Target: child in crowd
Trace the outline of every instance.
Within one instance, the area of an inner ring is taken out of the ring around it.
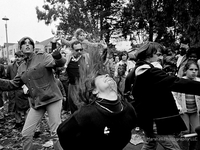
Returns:
[[[178,108],[180,111],[182,117],[187,127],[187,133],[193,133],[195,132],[195,128],[199,126],[199,106],[200,96],[199,96],[192,94],[178,93],[174,93]],[[191,60],[189,61],[188,61],[184,67],[184,74],[186,75],[182,77],[185,79],[193,80],[197,81],[200,81],[200,78],[197,77],[198,72],[199,68],[197,63],[195,61]]]

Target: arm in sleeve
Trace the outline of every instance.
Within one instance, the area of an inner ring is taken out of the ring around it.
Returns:
[[[47,67],[55,68],[56,67],[63,67],[65,64],[66,63],[66,59],[65,58],[61,56],[61,58],[59,59],[55,59],[51,54],[45,53],[44,56],[44,65]]]
[[[200,89],[199,91],[200,86],[200,82],[196,81],[194,81],[187,79],[180,78],[175,76],[171,76],[166,73],[160,69],[156,68],[152,68],[151,70],[150,68],[150,76],[152,76],[152,83],[153,83],[159,87],[164,87],[170,89],[171,91],[183,93],[189,94],[200,95]]]
[[[103,43],[99,42],[101,43],[94,43],[87,40],[83,40],[85,41],[82,41],[82,43],[88,45],[90,47],[95,47],[96,48],[100,46],[101,47],[104,49],[108,48],[107,47],[107,45]]]
[[[67,46],[67,47],[71,46],[72,41],[69,41],[63,38],[61,38],[61,43]]]
[[[71,117],[60,124],[57,130],[57,132],[59,139],[61,145],[63,149],[73,149],[76,145],[77,140],[76,140],[81,131],[81,129],[77,121],[73,115],[72,117]]]
[[[56,49],[57,47],[56,43],[57,44],[56,42],[51,42],[52,46],[51,49],[52,47],[52,51]]]
[[[23,84],[24,84],[22,80],[21,81],[21,77],[17,74],[14,79],[10,80],[6,79],[0,79],[0,90],[5,91],[10,91],[20,89]]]

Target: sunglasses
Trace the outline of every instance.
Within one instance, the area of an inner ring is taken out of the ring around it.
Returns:
[[[80,51],[80,52],[84,50],[82,49],[75,49],[76,52]]]

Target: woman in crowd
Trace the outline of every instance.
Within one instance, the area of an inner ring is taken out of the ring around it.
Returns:
[[[61,148],[57,139],[56,131],[58,126],[61,122],[60,114],[62,105],[62,98],[63,100],[62,94],[57,84],[56,85],[56,80],[53,73],[53,68],[65,66],[64,65],[66,61],[62,57],[59,50],[54,50],[52,54],[48,54],[43,52],[34,53],[34,41],[29,37],[23,37],[19,42],[19,47],[25,56],[25,60],[19,67],[16,76],[11,80],[0,79],[0,91],[8,91],[20,89],[24,84],[28,87],[30,99],[30,109],[25,122],[24,126],[22,130],[23,142],[23,150],[33,150],[32,142],[35,129],[37,125],[40,121],[44,115],[47,110],[49,117],[49,121],[52,138],[54,139],[54,150],[60,150]]]
[[[172,94],[172,91],[190,94],[200,95],[200,91],[199,90],[200,86],[200,82],[195,81],[176,77],[177,76],[171,76],[161,69],[153,66],[152,62],[159,62],[163,59],[163,55],[164,47],[158,43],[154,42],[148,42],[139,48],[136,54],[137,61],[135,69],[132,71],[134,72],[130,78],[132,77],[132,92],[134,99],[134,105],[138,118],[138,125],[144,130],[146,137],[146,141],[143,146],[142,150],[152,150],[156,149],[158,141],[165,149],[174,150],[181,150],[174,136],[176,134],[178,134],[182,131],[187,130],[184,122],[179,114],[174,98]]]
[[[125,74],[127,77],[127,75],[131,70],[132,69],[135,67],[135,62],[133,61],[131,61],[127,58],[129,58],[128,53],[129,52],[123,51],[122,53],[122,57],[121,61],[119,61],[116,65],[115,72],[115,76],[117,76],[118,68],[119,65],[122,64],[126,64],[126,70]]]
[[[81,95],[82,99],[87,105],[82,106],[79,110],[74,113],[71,117],[63,122],[59,127],[57,131],[58,133],[60,143],[64,150],[74,150],[78,149],[97,150],[122,150],[126,146],[129,141],[131,137],[131,131],[135,126],[136,120],[136,116],[135,112],[133,108],[117,91],[117,87],[116,83],[104,70],[103,64],[100,58],[99,62],[98,60],[100,57],[99,53],[94,53],[97,55],[89,54],[92,56],[89,60],[89,68],[86,69],[88,70],[82,69],[81,75],[82,74],[86,75],[80,79],[79,86],[80,89],[78,95]]]
[[[178,108],[180,111],[182,117],[187,127],[187,132],[185,133],[193,133],[195,132],[195,128],[199,126],[199,108],[200,96],[193,95],[189,94],[181,93],[175,93],[174,92],[177,103]],[[185,76],[183,76],[183,78],[196,81],[200,81],[200,78],[197,77],[199,69],[199,67],[197,63],[195,61],[191,60],[187,62],[184,67]]]

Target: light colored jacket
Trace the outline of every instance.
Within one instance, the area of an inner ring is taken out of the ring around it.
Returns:
[[[185,95],[187,94],[183,93],[172,92],[176,102],[177,108],[179,109],[181,113],[186,113],[187,111],[186,102]],[[199,112],[200,108],[200,96],[195,95],[195,100],[197,108],[197,112]],[[196,78],[195,80],[200,82],[200,78]],[[187,79],[187,78],[185,75],[183,78]]]

